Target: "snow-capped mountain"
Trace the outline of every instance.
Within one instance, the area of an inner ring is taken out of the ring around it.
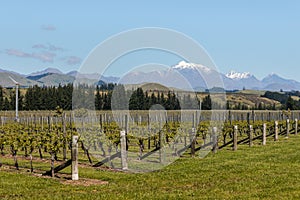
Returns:
[[[179,70],[200,70],[207,73],[213,72],[211,71],[213,70],[209,68],[200,64],[190,63],[183,61],[180,62],[176,65],[172,66],[172,69]]]
[[[241,79],[248,78],[253,75],[250,74],[250,72],[243,72],[245,73],[236,72],[232,70],[231,72],[230,70],[230,72],[226,74],[226,78],[227,77],[231,79]]]
[[[211,68],[204,66],[200,64],[190,63],[184,62],[186,61],[181,61],[176,65],[172,66],[171,69],[172,70],[179,74],[183,77],[185,81],[189,83],[191,87],[198,90],[211,88],[215,87],[219,87],[224,88],[223,82],[222,79],[222,74],[219,73],[215,70]],[[180,82],[177,83],[180,84]]]
[[[131,72],[120,79],[120,83],[127,84],[153,83],[158,83],[168,87],[181,89],[188,90],[204,90],[208,88],[216,87],[220,87],[224,88],[222,77],[218,72],[213,69],[207,67],[199,64],[192,63],[188,63],[184,61],[182,61],[177,64],[167,69],[148,72],[137,71]]]
[[[232,70],[233,71],[228,72],[223,79],[224,83],[226,89],[232,90],[236,90],[236,89],[240,90],[245,88],[248,89],[257,89],[261,88],[262,84],[254,75],[250,74],[250,72],[237,72]]]
[[[189,89],[191,88],[199,90],[208,89],[215,87],[221,87],[227,90],[240,90],[244,89],[267,90],[275,90],[279,91],[280,89],[287,90],[300,90],[300,83],[296,81],[292,80],[285,79],[280,77],[275,77],[271,78],[271,75],[262,80],[259,80],[253,75],[249,72],[241,72],[231,71],[226,74],[220,73],[215,70],[200,64],[190,63],[182,61],[177,64],[173,66],[171,66],[169,70],[165,70],[149,72],[140,72],[136,71],[128,74],[121,78],[120,82],[124,84],[137,84],[149,82],[155,82],[170,87],[174,87],[182,89]]]
[[[169,87],[187,90],[193,89],[196,90],[202,90],[217,87],[225,88],[227,90],[256,89],[254,90],[271,90],[278,91],[282,89],[286,91],[295,90],[300,91],[300,82],[293,80],[283,78],[278,75],[273,73],[261,80],[259,80],[249,72],[241,72],[231,71],[226,74],[220,73],[213,69],[200,64],[190,63],[182,61],[177,64],[166,69],[147,72],[139,71],[134,71],[129,73],[122,77],[110,77],[102,76],[101,79],[99,74],[84,74],[77,71],[72,71],[65,74],[55,68],[48,68],[44,70],[32,73],[27,76],[5,70],[0,70],[0,76],[3,77],[0,85],[4,86],[4,87],[12,85],[10,80],[6,80],[7,74],[12,75],[25,86],[36,84],[43,85],[54,85],[72,83],[75,79],[87,82],[90,84],[95,84],[99,81],[110,83],[134,84],[149,83],[158,83],[163,85]]]

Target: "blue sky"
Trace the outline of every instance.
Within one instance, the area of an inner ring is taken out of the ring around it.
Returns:
[[[214,61],[220,71],[226,73],[232,69],[241,72],[248,71],[260,78],[273,72],[285,77],[300,81],[300,1],[258,1],[254,0],[248,1],[218,1],[214,0],[208,1],[115,1],[40,1],[15,1],[2,1],[0,8],[0,24],[1,28],[0,47],[0,68],[15,71],[26,74],[49,67],[55,67],[64,72],[79,69],[80,64],[94,47],[109,37],[120,32],[136,28],[149,27],[159,27],[171,29],[181,32],[191,37],[204,47]],[[139,59],[139,64],[143,62],[162,62],[169,65],[175,65],[180,59],[170,55],[151,54],[151,55],[137,55],[131,59]],[[130,64],[135,63],[126,59],[108,73],[119,75],[130,68]]]

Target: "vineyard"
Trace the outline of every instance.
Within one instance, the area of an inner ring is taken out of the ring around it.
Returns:
[[[132,111],[127,113],[123,111],[113,112],[91,112],[84,109],[72,112],[24,112],[20,113],[20,123],[14,122],[13,113],[2,113],[0,131],[0,149],[2,157],[8,157],[14,160],[14,168],[19,169],[18,158],[23,157],[27,158],[32,173],[36,170],[32,160],[49,160],[49,171],[44,171],[43,175],[53,175],[71,164],[72,136],[78,136],[79,156],[79,164],[89,165],[95,168],[105,167],[135,171],[148,171],[157,170],[171,163],[180,156],[198,156],[203,157],[211,151],[216,152],[224,148],[237,150],[238,145],[265,145],[268,140],[277,140],[282,136],[287,137],[291,134],[298,134],[298,124],[299,112],[263,111],[202,111],[198,110],[180,111]],[[57,161],[60,165],[55,167]]]

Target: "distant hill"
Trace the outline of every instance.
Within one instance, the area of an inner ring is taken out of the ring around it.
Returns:
[[[283,78],[278,75],[274,74],[269,75],[265,78],[261,80],[258,79],[253,75],[248,72],[243,72],[243,73],[232,71],[226,74],[220,73],[215,70],[199,64],[192,63],[188,63],[184,61],[180,61],[177,65],[173,66],[166,70],[154,71],[148,72],[136,71],[128,74],[119,81],[124,84],[137,84],[145,82],[153,82],[158,83],[164,85],[168,87],[173,87],[183,89],[192,89],[197,91],[201,91],[213,88],[223,88],[226,90],[241,90],[245,89],[252,90],[267,90],[276,91],[283,90],[285,91],[300,90],[300,82],[293,80]]]
[[[48,68],[41,71],[31,73],[27,75],[16,73],[18,72],[9,71],[0,69],[0,85],[3,87],[13,87],[14,85],[8,76],[14,77],[13,78],[20,83],[21,87],[27,87],[35,85],[44,86],[55,86],[68,84],[73,83],[76,79],[76,83],[83,83],[91,85],[96,85],[99,81],[103,84],[104,83],[114,83],[118,82],[119,78],[115,77],[104,77],[104,76],[99,79],[100,75],[98,74],[82,74],[76,71],[72,71],[65,74],[59,70],[55,68]]]
[[[40,75],[32,77],[32,76],[30,77],[36,79],[37,82],[38,82],[43,85],[48,86],[53,86],[64,85],[71,83],[74,83],[72,82],[76,79],[74,77],[62,74],[48,73],[45,75]],[[28,76],[27,78],[29,78]],[[39,78],[37,79],[35,78]]]
[[[27,74],[27,78],[29,76],[37,76],[47,74],[63,74],[61,71],[55,68],[46,68],[45,70],[34,72],[28,75]]]
[[[40,85],[38,81],[27,79],[27,78],[17,74],[18,73],[4,72],[0,72],[0,85],[3,87],[14,87],[15,85],[9,77],[9,76],[11,77],[18,82],[19,82],[21,87],[28,87],[34,85]]]
[[[246,90],[281,91],[300,91],[300,82],[293,80],[283,78],[276,74],[271,74],[261,80],[258,79],[253,75],[248,72],[238,72],[232,71],[226,74],[220,73],[208,67],[198,64],[182,61],[177,64],[167,69],[147,72],[139,71],[130,72],[123,77],[111,77],[101,76],[97,73],[82,73],[75,71],[64,73],[55,68],[48,68],[44,70],[32,73],[28,75],[24,75],[9,71],[0,69],[0,84],[5,87],[12,86],[11,80],[7,79],[8,75],[16,76],[16,77],[24,87],[36,84],[41,85],[54,86],[67,84],[76,81],[76,83],[86,83],[90,85],[100,83],[121,83],[127,85],[137,85],[145,83],[154,83],[162,85],[168,88],[176,88],[180,90],[205,91],[216,87],[221,92],[223,87],[227,91]]]

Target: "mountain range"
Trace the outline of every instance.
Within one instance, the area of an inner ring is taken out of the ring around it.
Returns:
[[[182,61],[176,65],[171,67],[167,70],[162,71],[142,72],[133,72],[126,75],[119,81],[124,84],[130,84],[146,82],[157,82],[164,85],[169,87],[173,87],[183,89],[187,89],[191,88],[195,90],[202,91],[206,89],[210,89],[214,87],[219,87],[224,88],[227,90],[240,90],[244,89],[259,90],[263,90],[278,91],[283,90],[285,91],[300,90],[300,82],[293,80],[283,78],[278,75],[273,73],[269,75],[261,80],[258,79],[253,75],[248,72],[243,73],[232,71],[226,74],[220,73],[215,70],[199,64],[189,63]]]
[[[223,88],[227,90],[240,90],[244,89],[277,91],[281,90],[288,91],[295,90],[300,91],[300,82],[293,80],[283,78],[278,75],[273,73],[260,80],[248,72],[243,73],[232,71],[226,74],[220,73],[215,70],[202,65],[182,61],[177,64],[165,70],[152,71],[148,72],[136,71],[131,72],[120,78],[111,76],[102,76],[96,73],[86,74],[75,71],[64,73],[55,68],[48,68],[44,70],[25,75],[17,72],[0,69],[0,85],[3,87],[11,87],[15,84],[8,78],[11,77],[20,83],[21,87],[28,87],[33,85],[48,86],[56,86],[70,83],[77,82],[89,84],[110,83],[134,84],[149,83],[158,83],[169,87],[187,90],[193,90],[202,91],[206,89],[210,89],[214,87]]]

